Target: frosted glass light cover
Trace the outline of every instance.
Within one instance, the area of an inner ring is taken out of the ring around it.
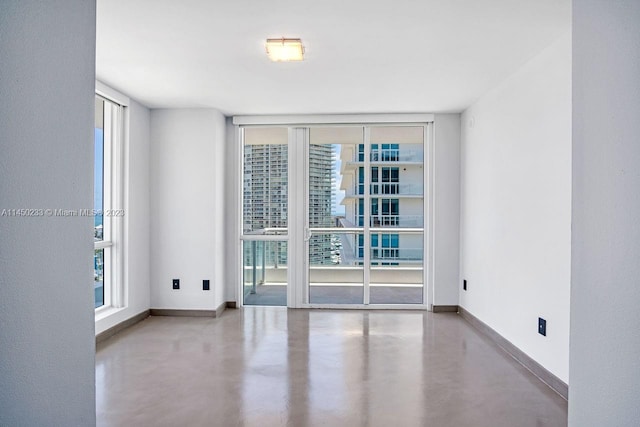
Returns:
[[[303,61],[304,48],[300,39],[288,39],[282,38],[280,39],[267,39],[266,46],[267,53],[270,59],[275,62],[296,61]]]

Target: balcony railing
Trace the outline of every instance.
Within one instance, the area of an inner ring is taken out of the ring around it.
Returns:
[[[370,153],[370,161],[375,162],[422,162],[423,158],[423,151],[419,150],[402,148],[384,149],[379,148],[377,149],[372,149]],[[343,161],[352,162],[363,162],[364,158],[363,153],[355,153],[352,158],[342,159]]]
[[[380,261],[389,262],[418,261],[422,261],[423,259],[424,252],[422,248],[371,248],[371,262]]]
[[[317,286],[338,285],[347,286],[351,285],[362,286],[363,272],[363,266],[347,266],[338,265],[334,266],[309,266],[310,286]],[[409,266],[372,266],[372,279],[371,286],[387,286],[391,284],[401,284],[405,286],[422,286],[423,280],[423,273],[421,265]],[[271,265],[267,265],[264,270],[260,272],[258,285],[287,285],[288,266],[275,267]],[[248,279],[247,286],[249,286],[253,271],[251,266],[244,266],[244,277]]]
[[[379,227],[384,228],[388,227],[395,228],[424,228],[423,215],[389,215],[379,214],[370,216],[370,227],[375,228]],[[355,219],[355,224],[345,220],[354,227],[362,227],[364,222],[364,215],[358,215]]]
[[[389,183],[374,183],[370,185],[370,192],[371,196],[423,196],[423,188],[421,185],[413,184]],[[360,185],[356,188],[350,188],[345,190],[345,197],[353,197],[362,196],[364,192],[364,185]]]
[[[392,227],[415,228],[422,228],[424,225],[424,220],[422,215],[372,215],[370,218],[370,227]]]

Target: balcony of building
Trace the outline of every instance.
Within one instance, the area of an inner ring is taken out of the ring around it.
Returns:
[[[364,267],[360,266],[313,266],[309,268],[308,302],[312,304],[362,304],[364,291],[363,278]],[[421,304],[423,296],[423,269],[421,265],[385,266],[372,266],[370,270],[370,304]],[[287,306],[287,285],[288,267],[268,265],[263,268],[254,269],[250,266],[245,266],[244,275],[244,303],[248,305],[274,305]]]
[[[402,197],[408,197],[419,198],[423,197],[423,186],[418,184],[410,183],[374,183],[370,185],[370,193],[371,197],[391,197],[395,198]],[[360,198],[364,197],[364,184],[360,184],[356,186],[352,185],[343,189],[345,192],[345,199],[354,198]]]
[[[370,152],[369,159],[372,164],[393,164],[420,165],[423,163],[424,153],[422,149],[413,149],[401,147],[399,148],[372,148]],[[343,151],[340,158],[343,168],[347,168],[351,166],[363,166],[365,158],[364,153],[344,150]]]
[[[342,232],[337,228],[335,232],[325,232],[312,235],[310,241],[308,276],[309,303],[354,304],[363,304],[362,295],[365,272],[362,246],[358,246],[361,234],[356,231]],[[370,252],[370,263],[368,274],[371,293],[371,303],[388,304],[422,304],[422,299],[424,254],[419,240],[401,241],[398,247],[384,247],[375,243]],[[274,237],[287,229],[266,228],[243,233],[247,235],[273,235],[275,240],[245,240],[243,247],[243,263],[244,303],[250,305],[286,305],[286,290],[288,278],[288,242]],[[337,226],[353,228],[354,224],[344,218],[336,218]],[[385,239],[378,240],[378,236],[386,234],[378,231],[375,241],[384,243]]]

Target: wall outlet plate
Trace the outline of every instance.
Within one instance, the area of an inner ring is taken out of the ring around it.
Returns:
[[[542,318],[539,318],[538,321],[538,333],[542,334],[540,335],[546,336],[546,320]]]
[[[463,281],[463,290],[465,290],[466,292],[467,288],[467,281],[465,278]]]
[[[206,279],[204,280],[203,281],[203,290],[210,290],[210,280]]]
[[[180,289],[180,280],[178,279],[173,279],[172,284],[174,290]]]

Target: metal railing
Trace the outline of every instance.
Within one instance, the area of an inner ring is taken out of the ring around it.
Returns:
[[[384,162],[388,161],[393,162],[421,162],[423,159],[423,152],[419,150],[413,150],[398,148],[400,149],[373,149],[370,154],[370,160],[376,162]]]
[[[423,196],[423,188],[421,185],[396,183],[372,183],[370,186],[370,194],[372,197],[383,196]],[[345,190],[345,197],[352,197],[363,196],[364,190],[364,185],[361,184]]]
[[[391,261],[389,262],[398,261],[422,261],[424,257],[424,252],[422,248],[378,248],[371,248],[371,261]]]
[[[424,217],[421,215],[372,215],[370,218],[370,227],[412,227],[422,228],[424,224]]]

